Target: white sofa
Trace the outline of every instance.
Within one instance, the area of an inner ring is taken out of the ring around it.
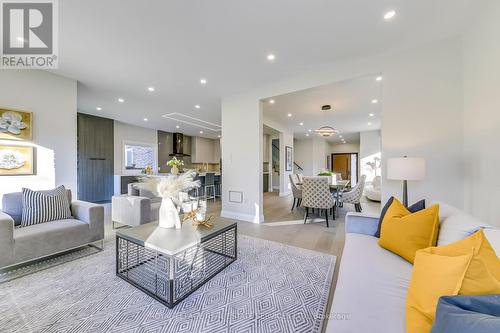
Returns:
[[[381,200],[381,177],[377,175],[374,179],[366,184],[364,191],[365,196],[370,200],[380,202]]]
[[[402,333],[406,332],[405,323],[405,303],[412,270],[412,265],[398,256],[378,246],[378,238],[374,237],[378,224],[379,216],[356,213],[348,213],[346,217],[346,238],[343,254],[341,259],[339,275],[330,314],[328,320],[326,332],[339,333],[359,333],[363,332],[378,333]],[[445,204],[440,204],[440,233],[438,239],[438,245],[444,245],[466,237],[481,228],[491,228],[490,226],[459,210]],[[500,236],[495,244],[485,232],[496,251],[500,256]]]

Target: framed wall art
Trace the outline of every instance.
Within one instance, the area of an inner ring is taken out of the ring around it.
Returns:
[[[0,108],[0,140],[8,140],[31,141],[32,139],[32,113],[23,111]]]
[[[35,175],[35,151],[34,147],[30,146],[24,146],[4,145],[0,144],[0,176],[8,176],[31,175]]]

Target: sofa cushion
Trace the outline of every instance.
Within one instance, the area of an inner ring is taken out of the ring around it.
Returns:
[[[430,331],[433,323],[437,304],[440,297],[446,295],[457,295],[461,287],[463,280],[472,258],[472,248],[467,254],[446,256],[434,253],[433,248],[429,248],[417,251],[416,255],[409,288],[406,306],[406,333],[426,333]]]
[[[16,226],[20,226],[22,218],[22,192],[15,192],[11,193],[7,193],[3,195],[2,200],[2,211],[12,217]],[[66,192],[69,204],[72,202],[72,197],[71,190],[67,189]]]
[[[393,203],[389,208],[384,218],[381,229],[381,236],[379,240],[380,246],[399,255],[406,260],[413,263],[416,251],[436,244],[439,224],[439,220],[438,216],[439,210],[439,206],[435,205],[429,208],[411,214],[396,198]]]
[[[31,259],[66,250],[83,245],[88,242],[88,238],[90,234],[90,225],[82,221],[74,219],[64,219],[62,220],[57,220],[20,228],[14,229],[14,256],[17,262]]]
[[[326,332],[337,333],[380,332],[389,333],[400,333],[405,332],[405,302],[411,273],[412,265],[394,254],[379,247],[377,243],[378,239],[372,236],[347,233],[345,245],[342,256],[340,270]]]
[[[500,261],[496,255],[494,250],[481,229],[472,235],[464,239],[451,244],[429,249],[435,254],[448,256],[470,254],[472,249],[473,256],[460,289],[459,294],[464,295],[476,295],[483,294],[500,293]]]
[[[66,188],[62,185],[52,190],[35,191],[25,188],[22,189],[22,203],[23,207],[21,225],[23,227],[55,220],[72,218],[70,204],[66,195]]]
[[[387,211],[392,204],[395,198],[391,197],[387,202],[382,209],[379,221],[379,223],[377,231],[375,235],[375,237],[380,237],[380,233],[383,220],[387,212]],[[414,204],[407,208],[411,213],[414,213],[423,209],[425,209],[426,205],[425,204],[425,199],[423,199]]]
[[[441,297],[438,304],[436,313],[435,322],[433,327],[430,333],[468,333],[472,332],[491,333],[496,333],[500,332],[500,295],[482,295],[478,296],[469,296]]]

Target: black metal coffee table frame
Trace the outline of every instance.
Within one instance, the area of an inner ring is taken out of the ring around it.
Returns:
[[[126,231],[116,233],[116,272],[117,276],[128,282],[168,307],[172,308],[237,259],[237,224],[233,223],[212,232],[200,238],[200,242],[175,253],[167,254],[159,249],[150,248],[145,242],[125,234]]]

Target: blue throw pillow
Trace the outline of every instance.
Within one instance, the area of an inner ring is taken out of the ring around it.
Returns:
[[[384,218],[386,214],[388,209],[391,205],[393,203],[394,197],[392,196],[387,202],[384,206],[381,212],[380,216],[377,230],[374,236],[378,238],[380,238],[381,226],[383,219]],[[423,199],[414,204],[407,208],[412,213],[425,209],[425,199]]]
[[[430,333],[496,333],[500,332],[500,295],[463,296],[444,296],[440,298],[437,308],[433,327]]]

